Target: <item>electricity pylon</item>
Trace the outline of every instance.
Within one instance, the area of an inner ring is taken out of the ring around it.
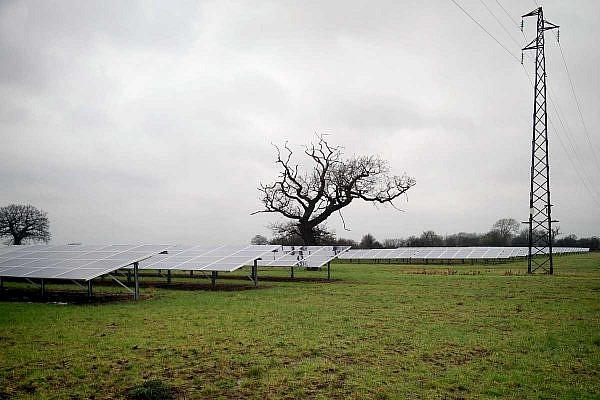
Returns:
[[[547,122],[546,83],[544,43],[544,31],[560,28],[558,26],[544,20],[542,6],[521,17],[537,16],[537,35],[523,50],[536,50],[534,94],[533,129],[531,163],[530,205],[528,225],[529,231],[528,273],[533,273],[540,268],[549,274],[553,274],[553,259],[552,246],[553,238],[552,223],[551,212],[548,149]]]

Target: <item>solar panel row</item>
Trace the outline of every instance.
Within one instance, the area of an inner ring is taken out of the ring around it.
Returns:
[[[91,279],[134,265],[141,269],[208,271],[213,273],[213,284],[218,272],[231,272],[246,266],[252,266],[252,281],[257,282],[257,266],[292,267],[292,277],[294,267],[319,268],[327,263],[329,276],[329,263],[333,258],[348,259],[487,259],[502,259],[526,256],[529,250],[525,247],[446,247],[349,250],[349,246],[289,246],[267,245],[229,246],[119,245],[32,245],[28,246],[0,246],[0,282],[3,277],[32,278],[41,279],[43,292],[45,279],[82,280],[88,282],[88,294],[91,295]],[[586,248],[568,248],[554,247],[553,253],[569,253],[590,251]],[[139,297],[139,281],[135,273],[135,299]],[[537,249],[542,252],[546,249]]]
[[[31,245],[29,246],[5,246],[0,249],[0,276],[11,277],[50,279],[89,280],[122,268],[130,267],[134,263],[139,263],[139,269],[154,269],[231,272],[244,266],[253,265],[255,260],[265,259],[258,265],[267,266],[287,266],[320,267],[330,261],[341,253],[349,249],[349,246],[314,246],[288,247],[276,245],[220,246],[124,245],[95,246],[91,245]]]
[[[137,272],[140,269],[170,269],[213,271],[213,283],[217,272],[224,271],[230,272],[247,265],[252,265],[252,279],[257,285],[257,270],[255,262],[264,255],[280,248],[278,245],[222,246],[212,246],[134,245],[115,245],[101,246],[79,245],[32,245],[0,247],[0,290],[3,286],[3,278],[39,279],[42,296],[45,292],[45,286],[48,279],[87,281],[88,296],[92,297],[92,280],[120,269],[134,267],[134,286],[133,291],[117,280],[117,282],[132,292],[136,301],[139,297],[139,280]]]
[[[177,245],[168,249],[167,254],[160,254],[150,259],[140,263],[140,269],[154,269],[177,270],[231,272],[236,270],[244,266],[252,266],[255,260],[259,259],[280,248],[278,245],[259,245],[237,246],[181,246]]]
[[[5,277],[80,280],[90,280],[131,264],[141,261],[168,249],[170,245],[117,245],[99,246],[59,245],[55,246],[49,245],[33,245],[31,246],[8,246],[11,248],[0,253],[0,276]]]
[[[414,247],[408,248],[386,249],[368,249],[350,250],[338,256],[338,258],[343,259],[418,259],[423,260],[442,259],[446,260],[459,259],[505,259],[517,257],[526,257],[528,254],[528,247]],[[553,254],[559,254],[579,252],[588,252],[589,248],[577,248],[553,247]]]
[[[326,264],[350,248],[350,246],[281,246],[276,250],[259,261],[259,266],[277,267],[290,267],[319,268]]]

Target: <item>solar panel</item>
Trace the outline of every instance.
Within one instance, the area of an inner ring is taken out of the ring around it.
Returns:
[[[460,250],[460,248],[445,248],[441,255],[440,253],[439,259],[454,259]]]
[[[89,280],[146,259],[171,247],[171,245],[118,245],[96,246],[62,245],[33,245],[29,246],[11,246],[16,248],[11,251],[0,254],[0,276],[5,277],[80,280]]]
[[[173,247],[168,250],[168,254],[159,254],[146,261],[140,263],[139,269],[193,270],[194,271],[201,271],[232,272],[244,266],[253,264],[253,261],[267,256],[281,246],[275,245],[220,246],[178,246]]]
[[[313,252],[304,257],[301,261],[300,265],[307,268],[319,268],[328,263],[335,258],[340,254],[348,250],[351,246],[324,246],[323,248]]]
[[[9,246],[3,245],[1,246],[0,247],[0,256],[14,251],[18,249],[22,249],[27,247],[29,246],[23,245],[15,245]]]
[[[488,250],[488,248],[486,247],[476,247],[472,249],[472,250],[466,258],[469,259],[481,259]]]
[[[393,249],[388,253],[388,257],[391,259],[397,259],[401,258],[401,253],[402,255],[405,251],[405,249]]]
[[[437,259],[447,250],[444,248],[435,248],[430,250],[426,257],[429,259]]]
[[[431,252],[431,248],[429,248],[423,247],[425,248],[420,248],[415,252],[411,258],[416,259],[426,259],[428,254]]]
[[[338,258],[341,259],[360,259],[363,252],[363,250],[357,249],[350,249],[345,252],[339,255]]]
[[[417,250],[414,248],[408,248],[403,251],[403,252],[399,254],[399,258],[403,258],[406,259],[410,258],[414,255]]]
[[[287,267],[296,266],[300,260],[299,255],[297,256],[290,255],[284,252],[280,248],[279,250],[274,251],[269,254],[264,256],[261,260],[257,261],[259,266],[268,267]]]
[[[259,262],[258,266],[285,267],[298,266],[308,268],[319,268],[326,264],[346,251],[351,247],[349,246],[282,246],[281,248],[273,252],[273,254],[266,256]]]

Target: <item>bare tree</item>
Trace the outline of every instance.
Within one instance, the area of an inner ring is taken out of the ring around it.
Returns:
[[[423,231],[419,238],[420,242],[420,246],[426,247],[437,246],[442,246],[443,244],[443,237],[437,234],[434,231],[431,230],[427,231]]]
[[[276,164],[282,169],[275,183],[261,185],[259,189],[262,194],[264,209],[253,213],[278,213],[291,221],[298,234],[306,245],[316,244],[320,233],[318,228],[333,214],[348,206],[353,200],[358,199],[376,204],[390,204],[415,184],[415,180],[405,175],[399,176],[391,175],[386,161],[374,156],[353,156],[349,158],[343,158],[343,147],[329,145],[321,134],[316,144],[312,143],[303,151],[312,163],[311,168],[303,172],[298,165],[293,163],[292,158],[293,151],[285,143],[283,150],[276,146],[277,154]]]
[[[366,249],[371,249],[380,248],[382,247],[381,243],[378,242],[372,234],[368,233],[367,234],[363,236],[359,244],[359,248]]]
[[[488,234],[492,239],[491,245],[497,245],[506,246],[511,244],[512,240],[519,232],[520,226],[519,222],[512,218],[503,218],[498,220],[493,224],[492,229]]]
[[[552,241],[556,240],[556,237],[562,235],[562,234],[560,231],[560,226],[556,225],[553,227],[552,228],[551,233],[551,237]]]
[[[406,242],[405,240],[397,238],[387,238],[389,239],[384,239],[381,243],[383,248],[388,249],[393,249],[405,246]]]
[[[269,242],[268,238],[262,235],[258,234],[252,238],[250,243],[253,245],[265,245],[269,243]]]
[[[0,207],[0,237],[10,237],[13,245],[20,245],[25,241],[29,240],[47,242],[50,240],[49,223],[46,213],[31,205],[18,205],[12,204],[4,207]]]
[[[503,237],[511,236],[518,233],[520,228],[520,223],[513,218],[503,218],[496,221],[491,229],[497,229]]]

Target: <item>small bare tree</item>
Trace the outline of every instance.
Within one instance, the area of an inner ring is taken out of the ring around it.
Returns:
[[[46,213],[31,205],[18,205],[12,204],[4,207],[0,207],[0,237],[10,237],[13,245],[21,245],[24,241],[29,240],[47,242],[50,240],[49,223]]]
[[[317,143],[312,143],[303,151],[312,163],[311,168],[301,172],[299,165],[292,162],[293,151],[285,143],[283,150],[276,146],[277,154],[276,164],[282,169],[277,180],[270,184],[261,184],[260,189],[264,209],[253,213],[278,213],[292,221],[280,225],[296,232],[302,239],[305,245],[317,244],[319,237],[323,235],[323,223],[333,214],[347,206],[356,199],[377,204],[390,204],[415,184],[415,180],[405,175],[399,176],[391,175],[386,161],[374,156],[354,156],[344,159],[342,147],[329,145],[323,136],[319,136]]]
[[[520,226],[519,222],[512,218],[503,218],[496,221],[492,227],[492,229],[498,230],[502,237],[509,237],[518,233]]]
[[[507,246],[511,244],[513,238],[518,234],[520,226],[519,222],[512,218],[503,218],[498,220],[493,224],[492,229],[488,234],[491,239],[490,245],[501,246]]]
[[[250,240],[251,245],[265,245],[269,243],[269,242],[268,238],[262,235],[258,234],[257,234]]]

